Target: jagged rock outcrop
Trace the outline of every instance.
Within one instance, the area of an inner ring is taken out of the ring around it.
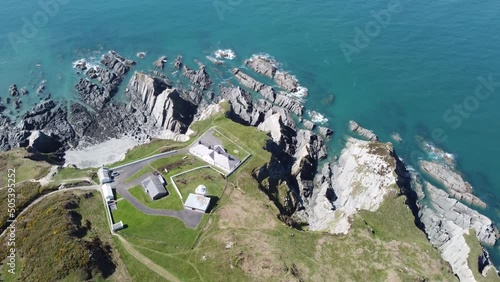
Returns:
[[[127,87],[127,95],[130,99],[132,108],[144,114],[144,120],[159,128],[169,130],[175,133],[185,133],[188,127],[191,123],[196,113],[196,106],[190,102],[182,98],[180,94],[177,90],[158,78],[150,76],[144,73],[136,72],[131,79]]]
[[[244,86],[249,89],[253,91],[258,92],[265,86],[264,84],[254,79],[237,68],[232,70],[233,74],[238,81]],[[274,100],[275,99],[271,100],[274,101]]]
[[[334,133],[334,131],[326,127],[320,126],[319,126],[318,130],[320,135],[327,140],[331,139],[331,137]]]
[[[315,186],[316,191],[304,215],[308,222],[310,230],[321,230],[336,234],[341,233],[346,234],[350,227],[349,218],[361,210],[376,211],[387,194],[400,190],[397,185],[399,177],[396,172],[398,163],[392,144],[361,140],[349,138],[341,154],[337,165],[325,164],[321,174],[317,175]]]
[[[240,87],[235,88],[221,88],[221,92],[223,96],[229,103],[231,107],[230,114],[229,112],[231,118],[241,123],[248,125],[256,126],[263,121],[263,113],[255,106],[253,101],[251,95]],[[266,102],[261,101],[262,105]],[[269,106],[270,109],[270,105],[265,105]]]
[[[490,219],[474,210],[473,210],[454,199],[450,198],[446,192],[435,187],[427,182],[422,183],[419,179],[413,176],[414,182],[414,187],[418,196],[418,204],[419,210],[418,214],[420,221],[423,225],[428,238],[432,245],[439,250],[444,260],[450,263],[453,271],[461,281],[476,281],[472,271],[468,261],[470,253],[470,248],[465,239],[464,234],[469,234],[469,232],[474,232],[479,241],[484,244],[494,245],[499,235]],[[424,185],[427,191],[427,200],[423,189]],[[477,269],[481,272],[485,269]]]
[[[313,130],[316,126],[316,124],[309,120],[303,120],[303,124],[305,128],[309,130]]]
[[[275,104],[288,110],[289,110],[299,116],[302,116],[304,112],[304,106],[299,102],[292,98],[282,94],[276,94],[276,97],[274,101]]]
[[[484,208],[486,208],[486,204],[476,196],[472,194],[473,189],[471,185],[466,181],[462,177],[455,169],[449,165],[442,163],[426,161],[420,161],[419,164],[420,168],[430,177],[437,181],[447,189],[447,191],[452,197],[470,204]]]
[[[360,136],[370,141],[376,141],[378,140],[378,136],[372,131],[362,127],[357,123],[354,121],[350,121],[349,124],[349,128],[352,132],[356,133]]]
[[[164,66],[167,61],[167,56],[160,56],[153,64],[155,67],[161,70],[163,70]]]
[[[9,95],[12,96],[19,96],[19,91],[16,84],[14,84],[9,86]]]
[[[284,89],[288,92],[290,93],[297,92],[298,90],[299,85],[297,79],[293,76],[285,72],[277,72],[275,76],[275,80],[278,85],[279,86]]]
[[[205,69],[205,66],[202,65],[197,71],[193,70],[190,69],[186,66],[183,67],[183,75],[187,78],[194,84],[201,88],[203,90],[207,90],[212,83],[208,74]]]
[[[87,104],[96,110],[101,110],[112,97],[111,92],[102,86],[100,86],[87,79],[80,78],[78,82],[75,87],[79,94],[81,99]]]
[[[275,74],[276,74],[277,68],[274,61],[268,58],[266,58],[262,56],[255,56],[245,61],[245,64],[251,68],[256,72],[270,78],[274,78]]]
[[[178,70],[182,67],[182,56],[180,55],[179,54],[174,62],[174,68]]]
[[[41,131],[35,130],[37,131],[32,131],[30,136],[29,139],[29,146],[38,152],[44,154],[53,153],[57,152],[63,147],[62,143],[56,140],[50,136]]]

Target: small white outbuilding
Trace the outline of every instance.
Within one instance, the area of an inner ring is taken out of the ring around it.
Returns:
[[[102,192],[103,196],[106,201],[107,202],[112,201],[114,200],[114,196],[111,185],[109,184],[103,184],[102,187]]]

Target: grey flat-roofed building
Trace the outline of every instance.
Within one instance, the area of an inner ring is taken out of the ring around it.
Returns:
[[[147,178],[142,181],[142,185],[146,193],[150,196],[152,200],[156,200],[161,198],[167,195],[168,194],[163,184],[162,184],[157,176],[151,175],[151,176]]]
[[[108,168],[102,167],[98,170],[97,175],[98,177],[101,185],[103,184],[112,182],[112,180],[110,176],[110,171]]]

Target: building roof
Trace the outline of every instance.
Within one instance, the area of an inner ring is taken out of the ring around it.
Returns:
[[[97,173],[99,179],[102,180],[106,178],[109,179],[109,169],[107,168],[102,167],[100,168],[99,169]]]
[[[157,176],[151,176],[142,181],[142,185],[148,192],[151,197],[153,197],[159,194],[167,193],[165,188]]]
[[[200,156],[208,156],[213,162],[213,164],[224,169],[225,170],[230,171],[236,167],[237,167],[240,162],[240,160],[226,152],[221,145],[210,145],[200,142],[193,147],[189,150],[194,154]]]
[[[102,190],[104,198],[107,199],[109,198],[114,199],[114,195],[112,191],[112,188],[110,184],[103,184],[102,186]]]
[[[199,210],[206,211],[210,203],[210,198],[204,196],[191,193],[190,193],[184,204],[186,208],[193,208],[197,210]]]

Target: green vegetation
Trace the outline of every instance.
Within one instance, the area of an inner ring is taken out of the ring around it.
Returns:
[[[140,145],[133,148],[128,151],[124,159],[118,162],[107,165],[110,167],[115,167],[120,165],[125,164],[154,155],[178,149],[185,147],[187,143],[178,142],[173,140],[156,139],[146,144]]]
[[[162,209],[181,210],[183,209],[183,205],[180,198],[175,191],[168,191],[169,195],[160,199],[153,201],[148,194],[146,194],[142,186],[139,185],[129,189],[130,194],[131,194],[141,202],[145,205],[151,208],[156,209]]]
[[[468,260],[468,264],[470,268],[473,272],[474,278],[479,282],[492,282],[496,281],[496,282],[500,281],[500,279],[494,270],[490,269],[488,272],[486,277],[482,276],[482,275],[479,271],[478,260],[479,256],[483,254],[483,249],[480,243],[475,234],[475,230],[470,230],[469,235],[464,235],[466,241],[471,250],[469,254]]]
[[[19,259],[16,278],[7,272],[8,268],[5,264],[0,272],[4,281],[52,281],[60,280],[71,281],[82,281],[90,279],[97,281],[109,280],[114,281],[122,281],[121,277],[127,277],[128,273],[118,253],[113,251],[111,246],[113,242],[106,219],[102,199],[98,193],[92,196],[89,192],[62,192],[48,196],[47,199],[35,205],[23,215],[19,216],[16,226],[16,253]],[[4,259],[9,251],[4,237],[0,249],[0,256]]]
[[[114,240],[114,244],[119,252],[121,259],[124,263],[129,273],[130,277],[133,281],[154,281],[163,282],[161,281],[167,282],[165,279],[154,272],[150,270],[126,251],[119,239],[118,240],[115,236]]]
[[[188,250],[193,243],[199,231],[186,228],[181,220],[174,218],[163,216],[159,216],[145,215],[134,207],[126,200],[117,201],[118,210],[113,211],[113,217],[115,222],[122,221],[128,226],[118,233],[133,244],[151,246],[147,244],[152,242],[156,249],[168,252],[175,252],[179,250]]]
[[[48,174],[51,166],[47,163],[34,161],[27,158],[28,153],[23,149],[17,149],[6,152],[0,152],[0,171],[2,174],[0,177],[0,188],[7,186],[7,174],[9,169],[15,169],[15,177],[16,183],[32,179],[38,179],[43,177]]]
[[[189,193],[194,193],[196,188],[200,185],[204,185],[207,189],[207,196],[213,196],[220,197],[225,186],[225,180],[223,175],[216,171],[208,167],[177,176],[178,177],[173,178],[183,197],[185,199],[188,197]]]
[[[15,206],[16,208],[16,214],[41,196],[57,189],[57,187],[41,187],[38,182],[23,182],[16,184],[15,190],[16,200]],[[0,189],[0,202],[5,204],[0,205],[0,220],[2,224],[0,227],[0,232],[4,230],[7,226],[9,224],[5,221],[9,219],[8,205],[7,207],[8,192],[9,193],[8,189]]]
[[[65,167],[67,168],[59,168],[57,172],[52,179],[53,184],[54,183],[67,183],[69,179],[70,180],[81,179],[88,179],[92,180],[98,176],[96,174],[97,170],[93,169],[81,169],[69,167]]]

